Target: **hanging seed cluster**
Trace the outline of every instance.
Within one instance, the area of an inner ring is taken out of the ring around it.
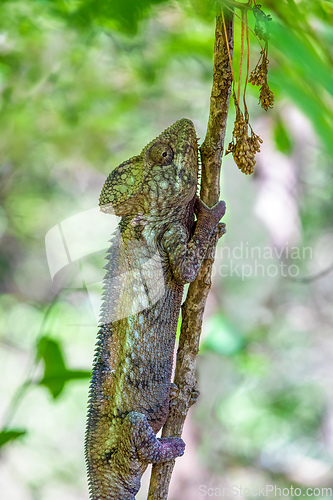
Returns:
[[[248,81],[254,85],[259,86],[263,85],[267,80],[268,68],[268,62],[269,62],[266,56],[265,50],[261,50],[260,57],[258,62],[256,66],[252,71],[251,73]]]
[[[256,161],[255,158],[256,153],[260,151],[260,145],[263,141],[259,136],[254,133],[249,123],[248,118],[245,118],[235,99],[236,109],[236,119],[234,125],[232,140],[229,144],[225,154],[232,153],[234,161],[238,167],[244,174],[248,175],[253,173]],[[250,136],[249,133],[249,128],[250,130]]]
[[[274,97],[273,93],[270,89],[266,81],[261,87],[260,89],[259,102],[261,105],[261,107],[267,111],[268,109],[273,107],[274,101]]]
[[[268,66],[269,61],[267,57],[267,53],[266,49],[262,49],[259,60],[256,66],[251,73],[248,81],[252,84],[260,87],[259,102],[263,108],[267,111],[268,109],[273,107],[274,100],[274,96],[272,91],[271,91],[267,82]]]
[[[249,122],[249,115],[246,103],[245,95],[246,91],[246,81],[243,94],[244,112],[240,109],[239,103],[241,81],[242,59],[243,55],[244,25],[246,28],[247,50],[247,57],[249,62],[249,44],[248,31],[247,10],[242,13],[241,54],[238,87],[238,98],[236,98],[234,73],[233,75],[233,94],[236,111],[236,116],[232,138],[225,153],[226,155],[232,153],[234,161],[238,167],[244,174],[248,175],[253,173],[256,162],[255,156],[260,150],[260,145],[263,141],[259,136],[255,134]],[[269,31],[268,26],[271,16],[267,15],[261,10],[261,6],[254,4],[252,8],[252,0],[248,0],[248,4],[252,9],[255,19],[255,26],[254,31],[258,38],[264,42],[259,59],[255,67],[248,77],[248,64],[246,80],[255,85],[260,87],[259,103],[266,111],[273,106],[274,98],[273,94],[268,85],[267,81],[268,67],[269,61],[267,56],[268,50]],[[229,53],[231,67],[232,63]]]
[[[248,81],[254,85],[260,86],[259,104],[267,111],[268,109],[273,107],[274,99],[273,91],[272,93],[267,82],[268,66],[269,61],[267,57],[267,49],[269,37],[269,23],[272,19],[270,15],[266,15],[261,9],[261,5],[254,5],[252,11],[255,18],[255,26],[254,31],[258,38],[265,42],[265,48],[261,51],[258,63],[251,73]]]

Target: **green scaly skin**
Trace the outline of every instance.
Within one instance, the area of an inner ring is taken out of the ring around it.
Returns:
[[[205,256],[211,235],[225,211],[225,205],[222,201],[210,210],[196,195],[198,170],[198,150],[196,133],[192,122],[186,118],[176,122],[142,150],[141,154],[123,163],[108,176],[100,197],[101,210],[121,216],[121,221],[108,251],[100,327],[90,389],[86,441],[86,456],[91,500],[133,500],[140,487],[140,479],[148,464],[168,461],[182,455],[186,444],[179,438],[156,439],[155,435],[163,425],[168,415],[170,386],[175,338],[184,285],[194,280]],[[194,212],[198,218],[194,230]]]

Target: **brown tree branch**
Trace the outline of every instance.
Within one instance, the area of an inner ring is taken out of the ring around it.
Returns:
[[[211,274],[218,236],[216,232],[212,238],[211,244],[196,280],[190,285],[186,300],[182,307],[182,323],[174,381],[178,388],[177,397],[172,401],[168,418],[163,428],[162,437],[181,436],[184,423],[187,413],[193,401],[193,397],[196,387],[195,369],[204,310],[206,301],[211,285]],[[223,19],[223,13],[217,15],[216,24],[214,54],[214,66],[213,83],[210,101],[210,112],[206,137],[201,147],[202,173],[200,197],[209,206],[213,206],[218,202],[220,194],[219,184],[227,117],[232,84],[232,77],[225,32],[227,33],[230,53],[232,56],[233,42],[233,16],[225,12],[225,25]],[[167,500],[169,484],[174,466],[174,460],[153,466],[148,496],[148,500]]]

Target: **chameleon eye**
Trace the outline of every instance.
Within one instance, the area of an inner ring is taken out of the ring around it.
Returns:
[[[167,165],[171,163],[173,159],[174,155],[173,151],[169,145],[162,143],[159,143],[155,144],[149,149],[148,154],[150,159],[155,163],[161,165]]]

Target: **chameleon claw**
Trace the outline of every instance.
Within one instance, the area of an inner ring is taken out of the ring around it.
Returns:
[[[169,394],[170,400],[173,399],[174,399],[178,396],[179,392],[179,390],[176,384],[172,383],[170,385],[170,390]]]
[[[194,388],[193,388],[190,395],[189,406],[191,406],[196,403],[198,398],[200,394],[200,391],[198,389]]]
[[[220,238],[227,232],[226,229],[226,224],[221,222],[217,224],[217,230],[218,238]]]

